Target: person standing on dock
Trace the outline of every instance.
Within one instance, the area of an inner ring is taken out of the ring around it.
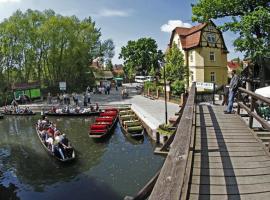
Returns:
[[[236,93],[239,85],[240,79],[239,81],[239,77],[236,73],[236,70],[233,70],[232,73],[232,78],[230,82],[229,92],[229,96],[227,110],[223,112],[226,114],[230,114],[234,113],[232,111],[234,99]]]

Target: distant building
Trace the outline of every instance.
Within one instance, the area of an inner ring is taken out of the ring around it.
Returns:
[[[241,67],[240,63],[239,63],[236,61],[231,61],[227,62],[228,75],[231,76],[231,72],[234,70],[236,70],[240,68]]]
[[[225,44],[221,31],[217,29],[213,22],[210,22],[197,25],[190,28],[186,28],[178,27],[173,30],[170,38],[169,49],[174,42],[177,46],[182,52],[184,56],[185,64],[189,69],[189,80],[190,84],[195,81],[200,82],[213,82],[219,85],[227,83],[227,57],[228,51]]]

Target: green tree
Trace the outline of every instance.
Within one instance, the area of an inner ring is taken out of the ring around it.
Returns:
[[[227,17],[226,19],[232,18],[226,24],[225,22],[221,28],[223,31],[229,30],[239,34],[239,36],[234,42],[236,49],[242,52],[245,52],[247,57],[256,58],[262,55],[270,55],[269,45],[270,35],[269,37],[270,29],[270,17],[269,13],[270,9],[270,4],[269,0],[229,0],[225,1],[217,0],[200,0],[192,7],[193,17],[193,21],[206,22],[210,20],[222,18]]]
[[[180,49],[179,49],[175,43],[173,43],[172,47],[166,52],[165,57],[166,65],[165,63],[166,77],[167,80],[172,82],[178,80],[184,80],[187,76],[187,71],[185,66],[184,65],[184,61],[183,54]],[[165,74],[161,75],[164,76],[164,75]]]
[[[96,28],[96,24],[90,17],[80,21],[76,16],[64,16],[57,14],[52,10],[46,10],[42,12],[28,9],[25,13],[18,10],[11,16],[0,23],[0,71],[1,79],[8,83],[17,82],[40,81],[45,86],[53,87],[57,86],[59,81],[66,81],[70,89],[77,88],[83,88],[90,83],[95,81],[89,74],[89,63],[101,54],[109,61],[114,55],[114,47],[112,39],[106,40],[102,43],[100,39],[101,35],[100,29]]]
[[[157,44],[155,40],[151,38],[141,38],[136,41],[128,41],[127,45],[122,47],[121,50],[119,57],[124,59],[124,70],[127,74],[130,77],[132,73],[145,75],[150,73],[152,67],[156,72],[159,68],[159,64],[157,63],[162,60],[163,55],[160,49],[159,51],[158,48]]]

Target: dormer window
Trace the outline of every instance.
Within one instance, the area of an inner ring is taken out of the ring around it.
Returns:
[[[207,38],[208,42],[211,43],[215,43],[216,42],[216,38],[214,33],[208,33]]]
[[[213,31],[214,29],[215,28],[211,25],[209,25],[208,28],[209,31]]]

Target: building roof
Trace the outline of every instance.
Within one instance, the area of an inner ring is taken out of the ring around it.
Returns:
[[[106,80],[113,79],[113,75],[111,71],[97,71],[93,72],[96,79],[101,79]]]
[[[233,70],[236,69],[240,67],[240,64],[237,62],[229,61],[231,62],[227,62],[228,69],[229,68]]]
[[[192,27],[191,28],[177,27],[172,31],[172,34],[170,40],[170,47],[172,44],[173,38],[175,34],[178,34],[180,38],[181,44],[183,49],[186,50],[196,47],[200,45],[201,36],[202,34],[202,30],[210,23],[214,26],[216,27],[214,23],[211,21],[208,23],[202,23]],[[223,38],[222,33],[218,30],[220,33],[223,41],[224,41]],[[226,48],[225,46],[225,50],[227,50]]]
[[[29,89],[38,88],[40,87],[40,83],[38,82],[31,82],[27,83],[14,83],[11,88],[14,90],[22,90]]]

